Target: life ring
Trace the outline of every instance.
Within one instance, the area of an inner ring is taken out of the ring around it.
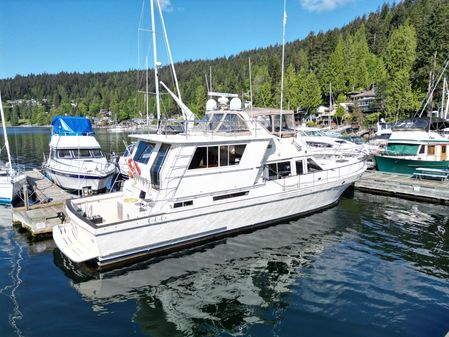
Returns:
[[[129,172],[128,172],[130,176],[139,175],[141,174],[141,171],[139,166],[132,158],[128,158],[128,161],[127,161],[129,169]]]

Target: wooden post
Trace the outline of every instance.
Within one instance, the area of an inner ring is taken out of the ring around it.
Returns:
[[[29,200],[28,189],[27,185],[23,185],[23,191],[24,201],[25,205],[24,205],[26,210],[29,210]]]

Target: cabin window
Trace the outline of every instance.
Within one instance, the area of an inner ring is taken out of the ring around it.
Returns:
[[[155,144],[151,143],[144,142],[140,141],[138,145],[136,152],[133,159],[139,163],[143,164],[147,164],[150,158],[152,152],[154,148]]]
[[[75,158],[90,158],[91,156],[90,150],[86,149],[81,149],[77,150],[73,150]]]
[[[182,207],[189,206],[193,205],[193,201],[191,200],[189,201],[178,202],[173,204],[173,208],[178,208]]]
[[[313,159],[309,158],[307,160],[307,169],[308,173],[310,173],[318,171],[322,171],[322,169]]]
[[[103,157],[102,151],[99,149],[95,149],[91,150],[91,153],[94,158],[99,158]]]
[[[57,157],[60,158],[68,159],[72,158],[72,154],[70,150],[57,150]]]
[[[433,145],[428,145],[428,150],[427,154],[430,155],[434,155],[435,153],[435,146]]]
[[[210,146],[212,147],[207,147],[207,167],[218,167],[219,165],[219,153],[218,151],[219,147],[217,146]]]
[[[150,175],[152,187],[155,189],[160,189],[160,172],[164,162],[169,149],[170,149],[170,145],[166,144],[161,144],[155,160],[150,170]]]
[[[227,146],[220,146],[220,166],[228,166],[229,164],[229,147]]]
[[[441,149],[441,153],[444,154],[446,153],[446,145],[442,145]]]
[[[230,145],[229,148],[229,165],[235,165],[239,164],[245,150],[246,146],[247,145]]]
[[[268,172],[269,180],[274,180],[283,178],[291,175],[291,165],[289,161],[284,161],[286,162],[281,162],[269,164],[268,167]]]
[[[419,154],[425,154],[425,145],[421,145],[419,150]]]
[[[191,162],[189,166],[189,169],[206,168],[207,168],[207,147],[198,147],[196,150]]]
[[[296,161],[296,173],[297,175],[301,175],[304,174],[303,162],[301,159],[300,161]]]
[[[242,144],[240,145],[227,145],[204,147],[197,147],[195,153],[189,166],[189,169],[209,168],[221,166],[238,165],[240,162],[246,147],[246,145]]]

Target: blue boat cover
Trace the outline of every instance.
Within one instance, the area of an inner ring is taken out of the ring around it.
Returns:
[[[52,119],[53,133],[56,134],[72,135],[89,134],[94,134],[91,123],[89,119],[84,117],[61,116],[57,116]]]

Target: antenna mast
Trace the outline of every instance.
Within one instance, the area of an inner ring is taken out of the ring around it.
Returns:
[[[6,123],[4,113],[1,95],[1,92],[0,95],[0,116],[1,114],[3,132],[5,144],[9,165],[9,172],[11,178],[13,173],[13,172],[9,144],[6,128],[5,123]]]

